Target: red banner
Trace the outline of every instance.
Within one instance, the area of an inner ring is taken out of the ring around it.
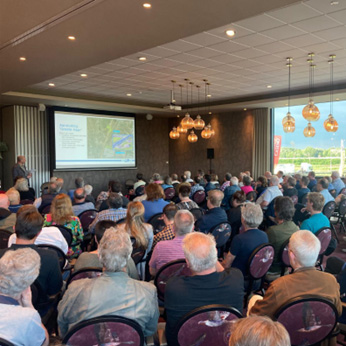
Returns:
[[[278,164],[280,155],[281,148],[281,144],[282,138],[283,137],[275,135],[274,138],[274,168],[275,170],[275,166]]]

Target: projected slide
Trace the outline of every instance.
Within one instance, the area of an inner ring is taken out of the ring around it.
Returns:
[[[135,125],[134,118],[128,117],[73,113],[55,111],[55,141],[56,169],[87,168],[135,167]]]

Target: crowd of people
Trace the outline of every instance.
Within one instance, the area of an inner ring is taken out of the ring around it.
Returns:
[[[238,177],[226,172],[221,182],[216,174],[206,174],[200,169],[193,179],[190,171],[165,177],[157,173],[147,180],[138,172],[136,182],[125,190],[118,180],[109,181],[107,190],[93,196],[91,186],[86,184],[82,177],[76,177],[74,190],[65,191],[63,178],[53,177],[37,199],[29,184],[30,174],[25,168],[25,158],[20,156],[14,168],[14,186],[0,196],[0,227],[12,233],[8,242],[8,248],[0,249],[0,337],[19,345],[48,345],[49,338],[46,326],[41,322],[51,310],[57,308],[58,331],[51,329],[63,338],[70,329],[81,322],[97,316],[117,315],[136,320],[146,337],[152,335],[158,330],[159,306],[164,306],[168,345],[179,345],[175,331],[181,318],[195,309],[206,305],[219,304],[235,308],[243,313],[244,296],[249,283],[248,262],[251,255],[258,246],[269,243],[273,245],[275,251],[273,263],[266,276],[268,287],[263,297],[254,295],[248,303],[247,316],[233,324],[229,345],[278,345],[286,346],[290,344],[288,335],[282,325],[271,321],[279,308],[292,298],[311,294],[326,299],[334,305],[340,316],[342,312],[340,296],[346,292],[346,263],[333,255],[328,258],[326,271],[317,270],[315,264],[320,252],[320,242],[316,235],[321,228],[330,226],[330,219],[323,214],[324,205],[332,201],[339,205],[345,197],[345,184],[337,172],[317,180],[313,171],[306,176],[265,173],[256,180],[252,178],[250,172],[241,172]],[[164,301],[159,301],[153,280],[163,266],[177,259],[185,259],[191,276],[174,276],[167,282]],[[104,270],[101,276],[74,281],[65,289],[66,273],[92,267]],[[222,223],[230,223],[231,229],[228,240],[221,252],[211,231]],[[291,275],[282,275],[280,250],[285,242],[289,242],[289,259],[292,270]],[[88,227],[81,223],[81,214],[92,209],[97,215]],[[67,258],[63,271],[57,253],[42,245],[53,245],[62,251]],[[335,250],[336,242],[333,237],[325,254],[330,255]],[[163,228],[155,228],[152,221],[159,213]],[[72,237],[69,243],[64,232]]]

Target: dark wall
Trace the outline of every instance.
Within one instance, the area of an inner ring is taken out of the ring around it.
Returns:
[[[207,173],[210,168],[210,160],[207,159],[207,148],[214,148],[215,157],[212,161],[212,170],[219,175],[219,179],[222,180],[225,173],[228,172],[238,176],[239,172],[252,169],[253,123],[252,113],[243,111],[203,117],[206,123],[210,122],[216,133],[211,139],[203,139],[200,135],[201,131],[195,131],[199,138],[196,143],[188,143],[186,134],[175,140],[169,139],[170,169],[170,173],[177,173],[180,175],[186,170],[191,170],[193,177],[198,169],[202,169]],[[178,125],[178,119],[170,119],[170,129],[174,126]]]
[[[136,131],[137,169],[120,169],[101,171],[83,171],[73,172],[55,171],[53,175],[64,178],[64,189],[74,188],[74,179],[79,176],[83,176],[86,182],[94,187],[93,194],[96,196],[101,190],[107,190],[107,185],[109,180],[116,179],[123,183],[128,179],[135,179],[137,172],[143,173],[146,179],[150,179],[151,175],[155,172],[157,172],[164,176],[169,173],[169,167],[168,163],[169,157],[168,120],[167,118],[154,117],[151,121],[146,120],[145,115],[136,115]]]

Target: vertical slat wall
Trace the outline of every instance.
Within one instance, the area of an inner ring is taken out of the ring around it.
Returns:
[[[48,124],[46,112],[39,112],[36,107],[20,106],[15,106],[15,140],[16,156],[21,155],[25,155],[27,160],[26,165],[28,170],[36,169],[30,181],[30,184],[35,190],[39,197],[41,184],[50,180],[49,161],[48,134]]]

